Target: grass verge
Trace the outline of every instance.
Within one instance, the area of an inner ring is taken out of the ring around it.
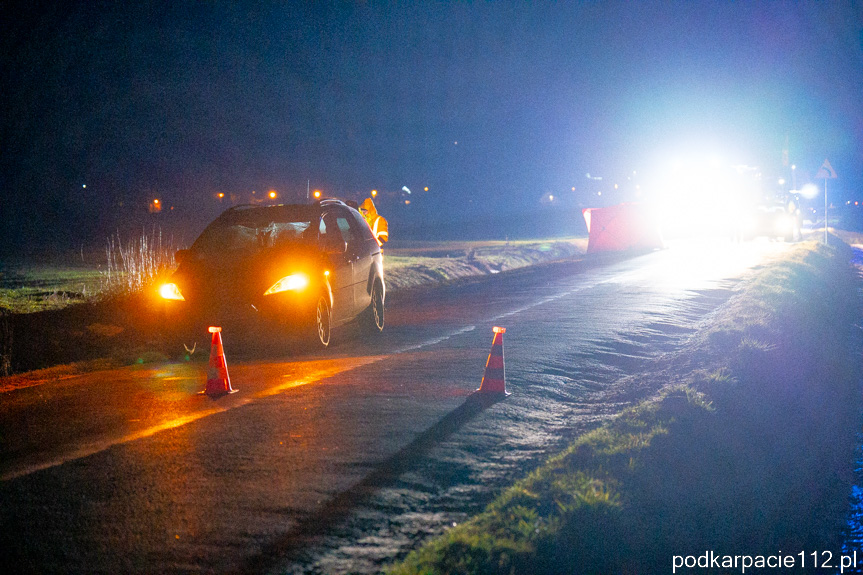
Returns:
[[[414,552],[388,572],[395,574],[484,573],[620,573],[671,572],[676,558],[697,557],[713,551],[718,557],[788,555],[812,561],[811,552],[831,551],[838,558],[851,488],[860,404],[858,277],[848,262],[851,256],[847,246],[830,247],[810,242],[797,247],[788,258],[767,265],[757,272],[680,354],[680,372],[671,375],[660,396],[628,410],[609,423],[579,438],[565,451],[501,494],[484,512]],[[740,565],[726,565],[726,572],[741,572]]]
[[[132,295],[146,289],[156,278],[172,272],[175,267],[174,255],[177,249],[172,240],[163,239],[160,228],[153,228],[149,233],[145,230],[139,235],[124,240],[119,232],[107,239],[103,261],[97,265],[86,265],[82,262],[68,262],[62,265],[23,266],[0,263],[0,309],[12,314],[23,314],[59,310],[77,304],[90,304],[112,298]]]

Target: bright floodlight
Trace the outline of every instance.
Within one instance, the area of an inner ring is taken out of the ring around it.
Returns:
[[[659,167],[651,181],[652,194],[664,234],[668,237],[676,236],[709,235],[731,236],[739,226],[741,216],[749,211],[750,205],[759,194],[761,183],[757,168],[731,165],[723,160],[721,154],[696,152],[672,156],[672,161],[665,160],[664,167]]]

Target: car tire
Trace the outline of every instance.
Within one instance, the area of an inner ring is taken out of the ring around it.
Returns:
[[[376,280],[373,284],[371,295],[371,301],[368,307],[360,317],[360,322],[361,326],[365,332],[373,334],[379,334],[384,330],[385,318],[384,292],[381,282]]]
[[[331,310],[328,299],[323,295],[319,296],[312,316],[309,331],[309,340],[313,347],[321,349],[326,348],[330,342],[331,320]]]

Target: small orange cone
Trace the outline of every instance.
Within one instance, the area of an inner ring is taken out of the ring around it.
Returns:
[[[477,392],[486,393],[509,395],[505,387],[505,373],[503,343],[503,334],[507,330],[502,327],[493,327],[494,337],[481,385]]]
[[[211,351],[207,373],[208,377],[207,382],[206,389],[203,393],[210,396],[218,396],[236,392],[237,390],[232,389],[228,372],[221,336],[221,327],[209,327],[208,330],[212,335]]]

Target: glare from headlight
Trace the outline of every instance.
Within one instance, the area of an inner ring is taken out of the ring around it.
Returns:
[[[756,228],[757,223],[756,219],[752,214],[748,213],[743,213],[739,219],[740,225],[742,229],[747,231],[751,231]]]
[[[792,219],[786,215],[781,216],[777,217],[774,223],[776,232],[781,233],[786,233],[792,229]]]
[[[269,295],[286,291],[299,291],[305,289],[309,283],[309,279],[307,275],[300,273],[295,273],[282,278],[265,291],[263,295]]]
[[[180,291],[178,287],[175,283],[168,283],[161,285],[159,290],[160,296],[164,299],[168,300],[185,301],[185,299]]]

